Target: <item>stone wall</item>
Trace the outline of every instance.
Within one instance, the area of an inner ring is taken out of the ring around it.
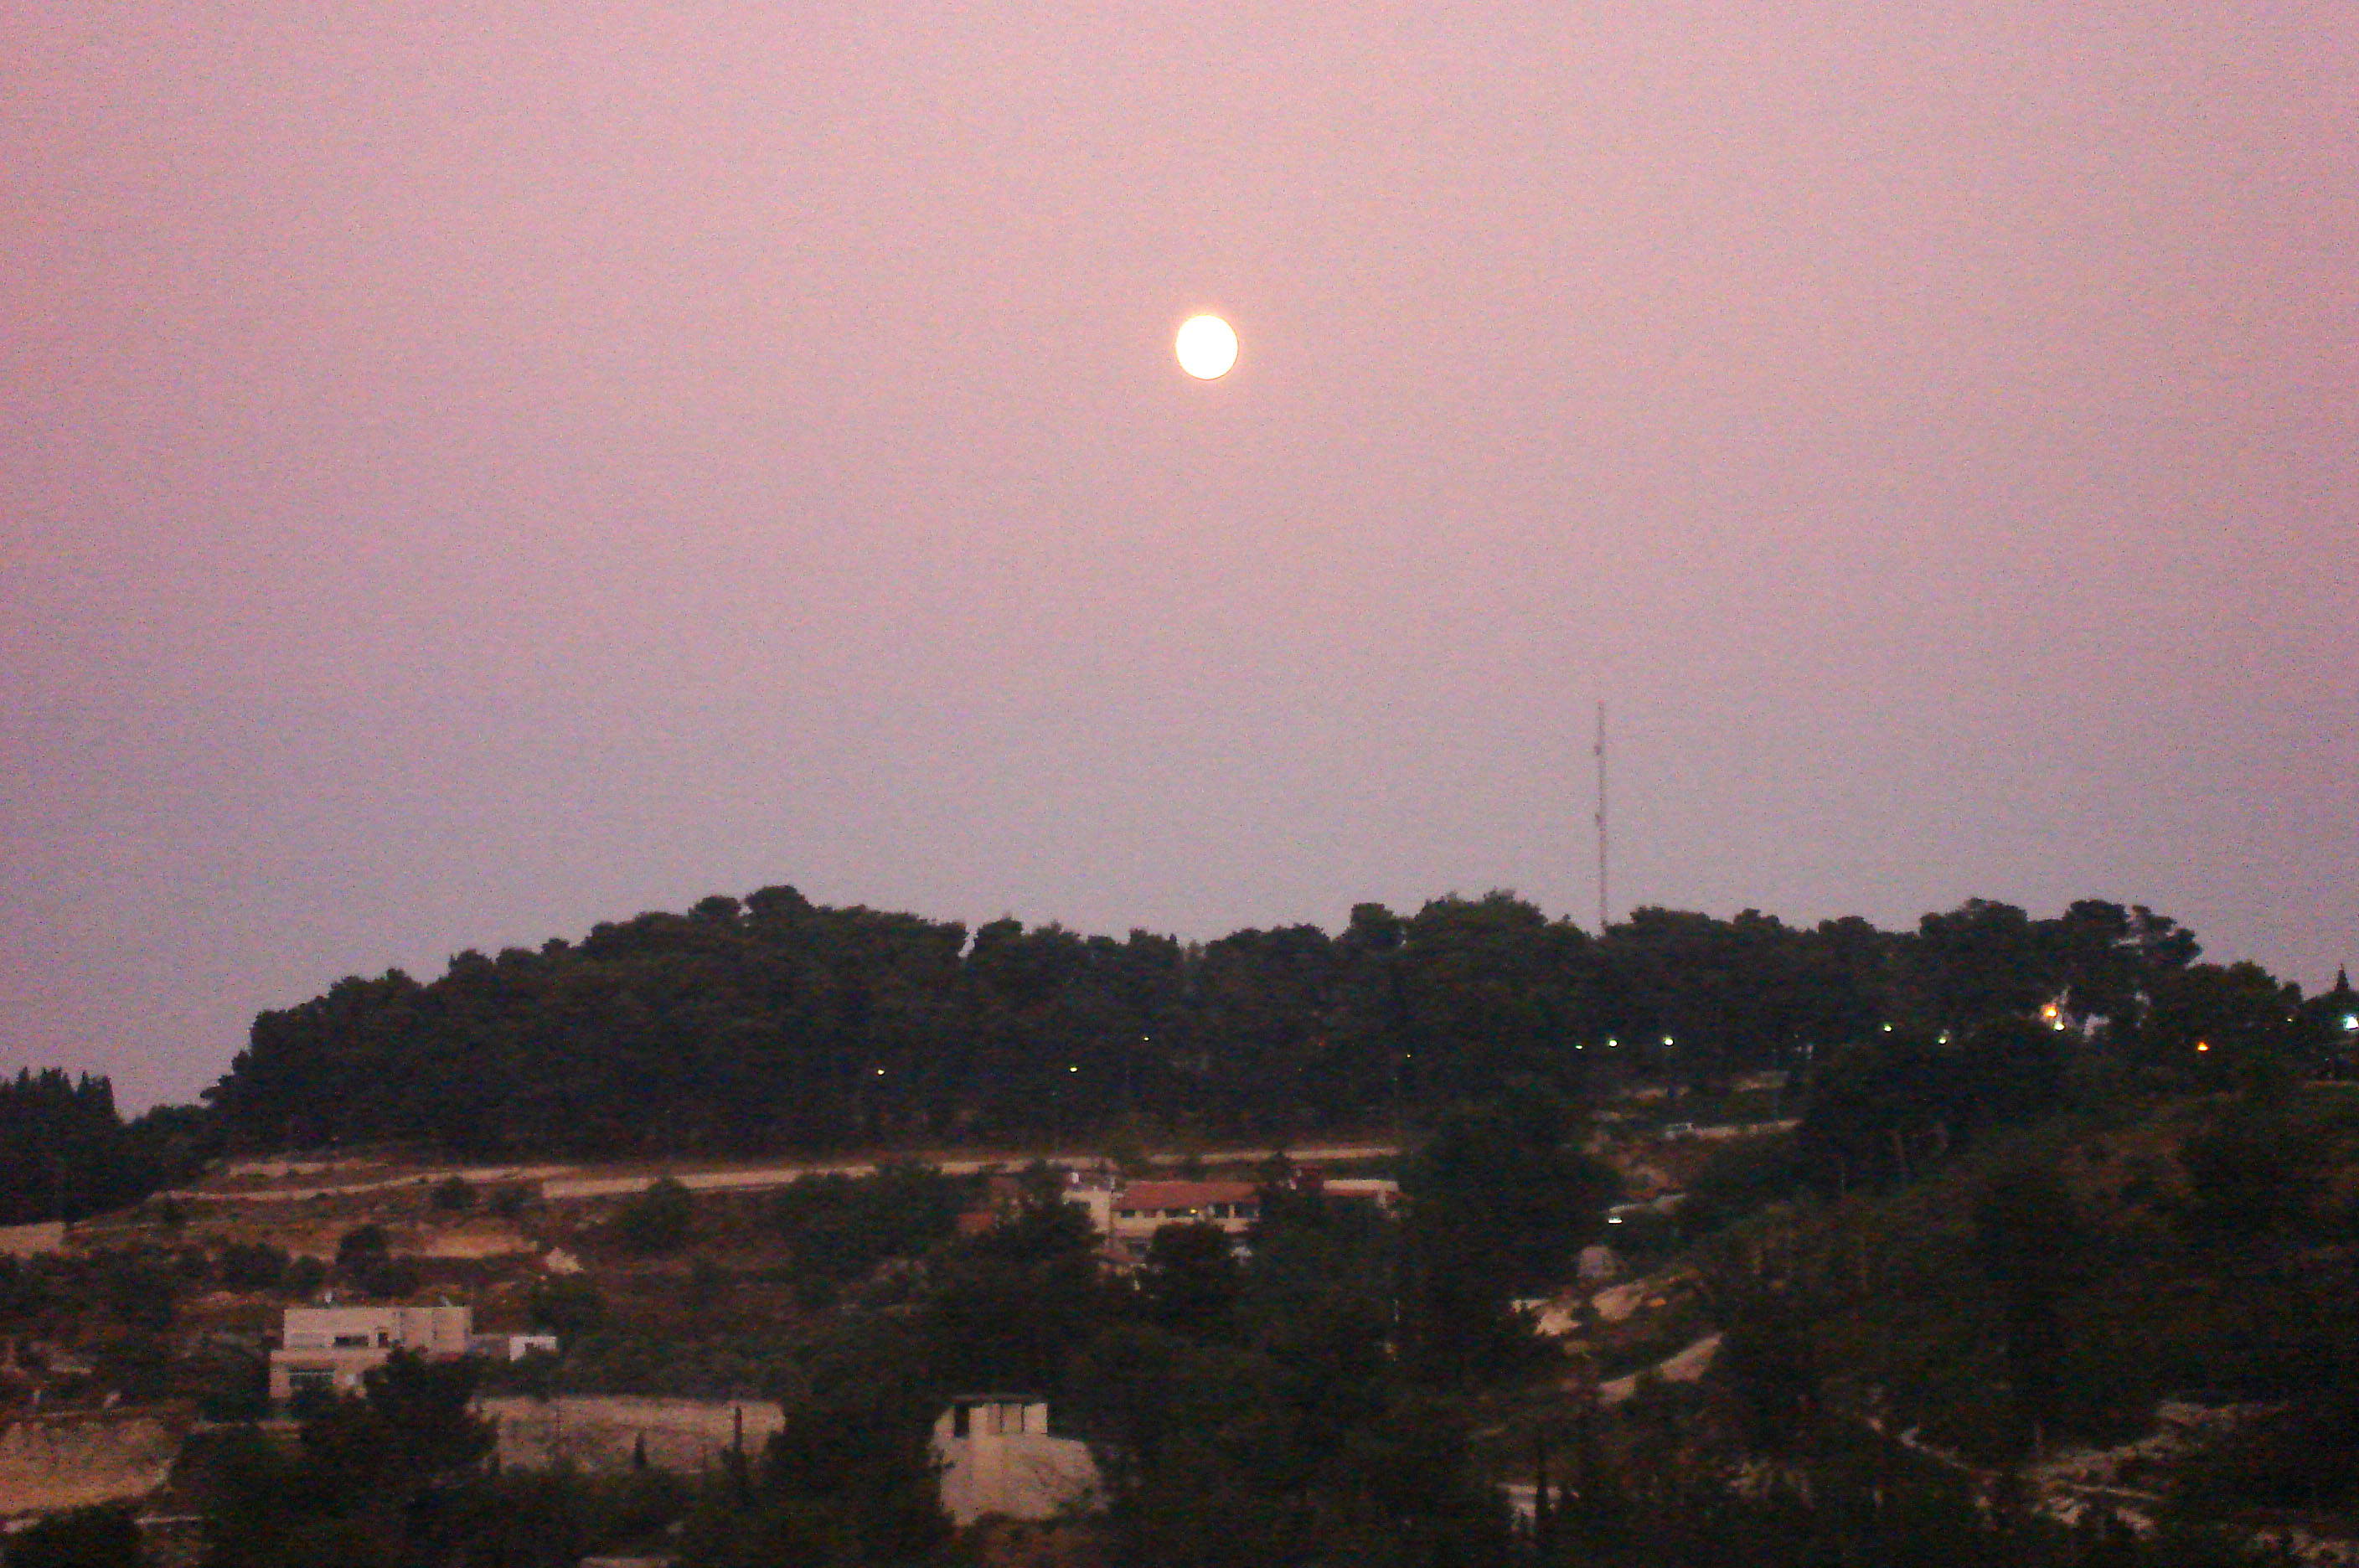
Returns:
[[[527,1396],[499,1396],[476,1400],[475,1412],[498,1423],[497,1457],[503,1467],[543,1470],[565,1462],[585,1471],[612,1472],[631,1469],[642,1441],[648,1467],[690,1475],[717,1465],[723,1452],[736,1441],[741,1411],[744,1441],[749,1457],[758,1457],[767,1440],[783,1425],[783,1411],[776,1402],[757,1399],[706,1401],[625,1396],[564,1396],[544,1400]]]

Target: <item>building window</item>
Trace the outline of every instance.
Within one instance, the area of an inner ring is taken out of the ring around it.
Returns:
[[[962,1404],[953,1406],[952,1423],[952,1437],[960,1439],[968,1438],[971,1434],[972,1407]]]
[[[333,1345],[337,1348],[368,1348],[370,1344],[369,1337],[366,1334],[338,1334],[333,1336]]]
[[[311,1390],[328,1392],[333,1389],[333,1372],[331,1368],[297,1367],[288,1369],[288,1380],[290,1390],[297,1393]]]

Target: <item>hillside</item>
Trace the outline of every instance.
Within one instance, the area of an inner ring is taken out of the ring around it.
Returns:
[[[1657,1386],[1615,1415],[1609,1443],[1628,1460],[1670,1443],[1701,1472],[1778,1478],[1774,1486],[1839,1485],[1861,1465],[1914,1467],[1928,1486],[2093,1528],[2116,1516],[2141,1530],[2226,1529],[2229,1541],[2359,1539],[2359,1361],[2348,1328],[2359,1283],[2359,1094],[2332,1084],[2274,1094],[2117,1101],[1996,1134],[1914,1180],[1840,1198],[1757,1186],[1743,1212],[1667,1260],[1651,1294],[1674,1332],[1648,1336],[1647,1312],[1604,1331],[1603,1340],[1672,1345],[1706,1325],[1723,1336],[1709,1377],[1692,1388]]]
[[[2359,1169],[2359,1093],[2329,1083],[2236,1094],[2068,1097],[2045,1107],[1938,1105],[1946,1143],[1898,1122],[1909,1158],[1868,1179],[1814,1182],[1812,1148],[1835,1137],[1824,1101],[1775,1132],[1789,1087],[1764,1078],[1721,1094],[1648,1086],[1615,1095],[1588,1118],[1528,1094],[1440,1119],[1400,1167],[1410,1205],[1397,1221],[1354,1203],[1278,1193],[1241,1258],[1172,1229],[1134,1274],[1103,1274],[1070,1205],[985,1203],[978,1179],[908,1167],[772,1185],[649,1191],[649,1166],[449,1171],[382,1155],[223,1165],[191,1194],[79,1228],[67,1254],[0,1269],[0,1315],[55,1420],[99,1420],[111,1395],[168,1424],[259,1415],[259,1354],[279,1310],[332,1287],[348,1300],[468,1300],[485,1330],[557,1329],[562,1356],[469,1375],[485,1391],[775,1400],[781,1424],[755,1506],[712,1488],[627,1493],[628,1475],[529,1494],[598,1541],[627,1519],[685,1521],[699,1564],[762,1560],[755,1538],[818,1509],[853,1531],[910,1527],[907,1442],[951,1390],[1038,1388],[1109,1465],[1113,1511],[1090,1527],[1021,1538],[1077,1563],[1224,1563],[1190,1520],[1231,1519],[1236,1548],[1277,1556],[1347,1546],[1361,1561],[1538,1564],[1877,1562],[2172,1565],[2239,1562],[2265,1533],[2317,1543],[2354,1534],[2354,1355],[2346,1346]],[[234,1433],[204,1435],[181,1470],[182,1511],[217,1509],[245,1463]],[[374,1514],[324,1475],[253,1510],[257,1530],[293,1516],[339,1529]],[[1629,1273],[1576,1284],[1572,1246],[1610,1240]],[[1950,1060],[1901,1044],[1883,1068],[1955,1085]],[[871,1457],[821,1458],[847,1422],[876,1433]],[[1491,1510],[1500,1485],[1539,1518],[1517,1536]],[[532,1481],[490,1477],[462,1484],[522,1507]],[[824,1500],[873,1483],[878,1515]],[[1506,1311],[1514,1293],[1551,1302],[1538,1322]]]

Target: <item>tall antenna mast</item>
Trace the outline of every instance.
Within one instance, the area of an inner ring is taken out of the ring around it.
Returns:
[[[1608,885],[1608,850],[1606,720],[1605,703],[1601,697],[1597,704],[1597,726],[1594,750],[1597,765],[1597,808],[1595,817],[1597,850],[1598,935],[1605,934],[1609,915]]]

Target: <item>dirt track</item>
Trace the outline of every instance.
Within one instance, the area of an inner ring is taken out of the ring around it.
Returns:
[[[455,1175],[473,1184],[538,1181],[544,1202],[636,1194],[667,1173],[692,1191],[757,1191],[787,1185],[803,1177],[821,1174],[870,1175],[878,1168],[875,1160],[833,1161],[789,1161],[705,1171],[644,1171],[611,1176],[575,1174],[582,1167],[558,1165],[437,1168],[358,1181],[296,1186],[188,1189],[162,1194],[180,1201],[222,1203],[267,1203],[376,1192],[435,1183]],[[1014,1155],[932,1160],[910,1157],[952,1176],[1019,1170],[1038,1160],[1063,1169],[1090,1169],[1102,1162],[1095,1155],[1063,1154],[1042,1157]],[[1287,1158],[1299,1164],[1380,1158],[1398,1152],[1398,1145],[1389,1143],[1303,1146],[1285,1149]],[[1263,1148],[1153,1156],[1157,1165],[1249,1163],[1266,1158],[1272,1150]]]

